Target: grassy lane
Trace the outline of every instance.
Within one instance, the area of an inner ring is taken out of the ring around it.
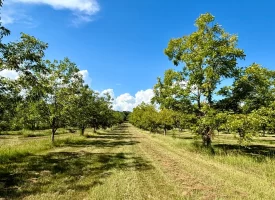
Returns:
[[[22,143],[28,144],[27,148],[38,148],[33,154],[22,155],[11,161],[0,163],[0,199],[69,199],[91,199],[106,200],[133,199],[137,200],[148,199],[274,199],[274,181],[266,176],[253,172],[245,171],[244,166],[233,165],[215,158],[190,151],[178,144],[181,140],[159,135],[150,135],[128,124],[125,124],[111,131],[107,131],[96,134],[89,134],[86,138],[74,135],[67,135],[57,138],[56,147],[42,148],[37,147],[45,145],[43,139],[33,138],[32,142],[26,141]],[[5,142],[0,149],[5,147]],[[254,169],[250,166],[249,170]]]
[[[248,171],[250,170],[245,171],[239,167],[226,164],[219,162],[211,157],[191,152],[177,146],[178,141],[170,137],[164,137],[160,135],[152,135],[141,133],[141,131],[131,126],[131,132],[133,132],[140,137],[140,141],[143,147],[146,151],[149,157],[154,161],[154,165],[159,167],[178,190],[182,191],[182,194],[188,199],[274,199],[275,191],[275,182],[267,177]]]

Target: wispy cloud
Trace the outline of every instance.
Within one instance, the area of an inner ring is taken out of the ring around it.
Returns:
[[[5,3],[1,10],[1,21],[3,25],[14,24],[18,23],[23,24],[28,27],[31,28],[36,27],[36,23],[31,16],[26,14],[25,10],[24,10],[11,2],[7,2],[9,3]]]
[[[33,4],[45,4],[51,6],[55,9],[69,9],[69,10],[81,12],[85,14],[90,15],[97,13],[100,9],[98,2],[95,0],[11,0],[14,2],[26,3]]]
[[[19,11],[17,5],[21,4],[43,5],[47,5],[52,7],[53,9],[58,10],[71,10],[74,17],[72,21],[72,24],[76,26],[82,23],[85,23],[90,22],[94,20],[94,15],[100,11],[100,7],[97,1],[98,0],[11,0],[6,2],[5,1],[4,6],[2,12],[2,20],[1,20],[3,24],[10,24],[15,23],[23,19],[27,22],[32,20],[30,20],[31,17],[26,15],[24,12],[17,12]]]

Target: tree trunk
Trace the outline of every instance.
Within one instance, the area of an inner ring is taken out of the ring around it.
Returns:
[[[81,136],[84,136],[85,128],[86,127],[82,127],[81,130]]]
[[[212,94],[208,94],[207,96],[207,100],[210,107],[211,109],[213,105],[212,97]]]
[[[55,133],[57,129],[56,128],[52,128],[52,132],[51,139],[52,143],[54,143],[55,135]]]
[[[51,125],[52,129],[52,133],[51,140],[54,145],[54,141],[56,130],[57,130],[56,125],[56,120],[54,117]]]
[[[165,127],[164,130],[164,136],[166,136],[167,129]]]
[[[96,133],[96,127],[94,125],[93,129],[94,128],[93,132]]]
[[[210,147],[212,142],[211,135],[211,129],[208,127],[207,127],[203,134],[203,142],[204,146],[209,147]]]

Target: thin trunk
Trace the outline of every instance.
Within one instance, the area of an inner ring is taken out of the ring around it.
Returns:
[[[94,128],[93,132],[96,133],[96,127],[94,125],[93,130]]]
[[[167,130],[165,126],[164,131],[164,136],[166,136],[166,135]]]
[[[52,128],[52,132],[51,139],[52,143],[54,143],[55,135],[57,129],[56,128]]]
[[[83,136],[85,131],[85,127],[82,127],[81,130],[81,136]]]
[[[52,123],[52,132],[51,139],[52,143],[54,143],[55,133],[57,129],[56,126],[56,119],[54,116]]]

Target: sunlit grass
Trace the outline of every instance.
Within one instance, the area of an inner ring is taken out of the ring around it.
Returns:
[[[41,151],[47,150],[53,148],[53,146],[49,139],[45,139],[41,140],[30,140],[22,142],[19,143],[16,139],[13,144],[11,141],[8,145],[1,145],[0,148],[0,163],[4,163],[15,160],[16,159],[20,159],[25,156],[37,153]]]

